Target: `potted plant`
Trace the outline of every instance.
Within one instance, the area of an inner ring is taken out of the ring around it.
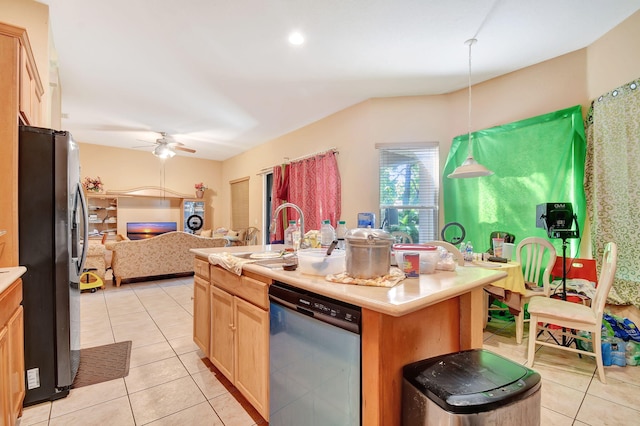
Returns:
[[[196,197],[199,198],[203,198],[204,192],[207,188],[204,184],[205,183],[200,182],[195,184],[196,193]]]
[[[101,179],[99,176],[95,178],[87,177],[86,176],[83,182],[83,185],[86,191],[99,193],[103,191],[103,182],[102,184]]]

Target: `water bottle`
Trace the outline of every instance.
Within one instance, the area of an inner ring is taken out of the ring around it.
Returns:
[[[292,248],[294,245],[293,234],[297,228],[296,221],[294,220],[289,220],[289,225],[286,230],[285,228],[284,235],[284,242],[285,248]]]
[[[342,250],[346,249],[345,238],[345,236],[347,232],[346,221],[342,220],[340,220],[336,229],[336,237],[338,241],[337,248],[342,249]]]
[[[470,240],[466,245],[465,251],[465,255],[464,256],[466,261],[470,262],[473,261],[473,246]]]
[[[320,232],[321,236],[321,247],[326,248],[330,246],[333,241],[336,237],[334,229],[330,223],[330,220],[327,219],[323,221]]]

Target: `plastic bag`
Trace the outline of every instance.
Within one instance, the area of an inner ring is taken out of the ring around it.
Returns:
[[[603,317],[603,328],[608,327],[608,335],[614,334],[613,335],[625,341],[632,340],[640,343],[640,332],[633,322],[626,318],[621,318],[604,312]]]
[[[438,270],[451,271],[455,271],[457,264],[454,259],[452,254],[448,252],[441,254],[440,260],[437,262],[436,269]]]
[[[626,364],[630,366],[635,366],[640,365],[640,344],[633,341],[629,341],[626,345]]]

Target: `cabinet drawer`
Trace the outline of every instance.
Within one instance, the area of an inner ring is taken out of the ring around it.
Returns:
[[[269,303],[268,300],[268,285],[265,283],[249,277],[241,276],[241,286],[236,290],[236,295],[257,306],[266,310],[268,310]]]
[[[211,277],[211,284],[245,300],[263,309],[268,310],[268,284],[259,280],[245,276],[239,276],[223,269],[219,267],[214,266],[210,269]]]
[[[196,275],[203,278],[208,281],[209,279],[209,266],[210,266],[209,262],[198,258],[195,258],[194,263],[194,271]]]
[[[218,266],[212,266],[210,269],[210,280],[212,284],[220,288],[225,290],[233,295],[236,294],[236,289],[241,286],[241,277],[222,268]]]

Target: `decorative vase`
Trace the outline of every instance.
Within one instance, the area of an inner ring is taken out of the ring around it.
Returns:
[[[203,190],[197,190],[196,193],[196,197],[200,199],[203,198],[204,192]]]

